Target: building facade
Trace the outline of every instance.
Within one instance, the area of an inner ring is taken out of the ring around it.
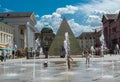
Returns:
[[[92,45],[93,47],[95,45],[95,41],[96,37],[95,36],[95,32],[84,32],[79,36],[77,38],[78,43],[79,41],[80,50],[83,51],[85,49],[90,49]]]
[[[14,42],[14,46],[16,44],[18,49],[20,48],[24,48],[29,47],[27,48],[34,47],[34,42],[35,44],[34,38],[34,34],[35,30],[33,29],[36,27],[34,27],[36,23],[36,20],[33,12],[13,12],[11,13],[8,12],[4,13],[0,13],[0,18],[2,18],[4,20],[10,25],[14,27],[14,40],[13,38]]]
[[[102,31],[101,28],[99,29],[95,29],[95,36],[94,34],[95,38],[94,45],[95,48],[99,48],[101,45],[100,39],[101,35],[102,32],[100,31]]]
[[[102,20],[104,31],[105,40],[108,48],[114,50],[117,43],[120,47],[120,11],[119,14],[104,14],[102,18]]]
[[[2,22],[0,22],[0,54],[1,56],[1,51],[2,53],[1,49],[9,48],[10,49],[11,48],[12,50],[13,46],[13,34],[14,30],[13,32],[13,27]]]

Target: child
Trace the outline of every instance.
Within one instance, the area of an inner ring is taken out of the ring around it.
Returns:
[[[90,57],[91,55],[88,50],[85,50],[86,64],[88,64],[90,61]]]
[[[73,60],[71,56],[69,55],[68,54],[67,59],[68,63],[67,61],[68,67],[69,70],[71,66],[70,61],[71,59],[73,63]]]

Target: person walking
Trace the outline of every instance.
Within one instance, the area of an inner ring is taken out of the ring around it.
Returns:
[[[15,53],[14,49],[12,52],[12,57],[14,60]]]
[[[64,58],[65,56],[65,49],[63,45],[61,48],[61,53],[62,51],[61,56],[61,58]]]
[[[2,62],[3,60],[6,61],[7,54],[6,50],[3,50],[2,53],[2,58],[3,56]]]
[[[3,52],[2,50],[1,58],[1,62],[3,62],[4,56],[3,57]]]
[[[116,44],[115,49],[117,56],[119,53],[119,46],[120,45]]]
[[[88,50],[86,48],[85,52],[86,62],[86,64],[89,64],[90,62],[90,54]]]

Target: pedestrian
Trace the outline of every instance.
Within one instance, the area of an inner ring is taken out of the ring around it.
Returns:
[[[2,50],[1,61],[2,63],[4,58],[3,56],[3,52]]]
[[[3,50],[2,53],[3,60],[1,61],[5,60],[3,61],[6,61],[7,54],[6,50]]]
[[[116,44],[115,49],[116,54],[118,55],[119,53],[119,46],[120,45]]]
[[[62,55],[61,53],[61,58],[64,58],[65,56],[65,50],[64,46],[61,47]]]
[[[68,69],[72,68],[71,67],[71,60],[73,63],[73,60],[71,56],[69,55],[67,55],[67,61]]]
[[[44,62],[44,67],[48,67],[48,61],[46,59]]]
[[[83,50],[82,53],[82,57],[85,57],[85,50]]]
[[[14,49],[12,52],[12,56],[14,60],[15,53]]]
[[[110,56],[112,56],[112,48],[110,48],[109,51]]]
[[[90,53],[86,48],[85,52],[86,62],[86,64],[89,64],[90,60],[91,53],[90,55]]]

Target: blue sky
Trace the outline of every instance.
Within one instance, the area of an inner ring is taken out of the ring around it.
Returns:
[[[33,11],[41,16],[47,14],[52,14],[57,8],[64,7],[67,5],[76,5],[81,3],[82,4],[87,3],[91,0],[11,0],[13,1],[7,0],[0,0],[0,3],[1,7],[9,9],[15,12],[22,12]],[[0,11],[4,11],[4,9],[0,9]]]
[[[0,0],[0,12],[34,12],[37,20],[37,25],[35,26],[39,29],[40,29],[46,24],[48,24],[53,28],[54,32],[57,32],[58,28],[63,17],[66,17],[71,28],[75,35],[76,36],[80,35],[81,32],[89,31],[93,31],[93,29],[102,27],[101,26],[101,19],[103,14],[110,13],[118,13],[120,9],[120,4],[119,6],[120,0]]]

